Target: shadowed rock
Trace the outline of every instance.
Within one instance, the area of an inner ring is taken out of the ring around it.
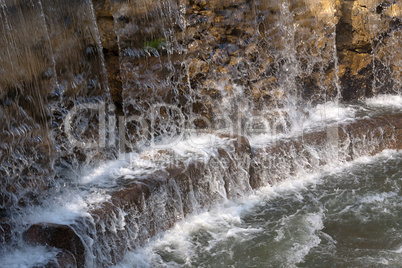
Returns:
[[[47,223],[39,223],[31,226],[28,230],[24,232],[23,237],[26,242],[30,244],[37,245],[41,245],[53,247],[66,251],[66,252],[57,257],[61,260],[59,264],[66,262],[67,264],[76,262],[78,267],[83,267],[85,263],[85,248],[83,243],[79,236],[76,233],[70,226],[57,224]]]
[[[328,163],[328,161],[349,161],[361,156],[375,155],[385,149],[402,149],[401,131],[402,125],[402,114],[367,119],[363,119],[350,123],[345,123],[330,127],[323,131],[308,133],[301,136],[288,140],[280,140],[264,147],[255,149],[253,160],[250,170],[250,184],[254,188],[276,183],[297,173],[300,169],[313,171]]]
[[[196,160],[189,162],[183,159],[153,172],[135,178],[124,180],[118,188],[110,193],[110,199],[90,211],[93,221],[87,226],[94,226],[87,230],[93,240],[92,254],[97,255],[96,265],[109,266],[118,263],[127,251],[142,245],[159,232],[166,230],[190,213],[206,210],[213,204],[225,198],[233,199],[252,192],[251,188],[255,189],[267,185],[271,185],[298,173],[300,169],[308,173],[313,173],[332,161],[349,161],[361,156],[373,155],[385,149],[402,149],[402,114],[365,119],[361,119],[354,122],[336,125],[321,131],[306,133],[301,136],[277,141],[262,147],[252,149],[246,137],[220,134],[219,137],[227,139],[227,145],[216,147],[216,153],[208,161]],[[68,263],[72,262],[68,252],[72,253],[79,268],[85,261],[85,249],[81,240],[71,227],[64,225],[40,223],[32,226],[24,233],[24,238],[28,243],[52,246],[67,251],[65,258]],[[173,150],[160,150],[156,155],[162,159],[175,157]],[[159,161],[149,156],[148,160]]]
[[[3,244],[10,243],[11,239],[11,228],[10,224],[6,222],[2,222],[1,224],[0,222],[0,244]]]

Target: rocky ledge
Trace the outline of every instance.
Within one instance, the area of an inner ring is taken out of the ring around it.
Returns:
[[[66,134],[61,125],[68,111],[80,104],[100,101],[115,104],[117,115],[146,117],[152,104],[166,104],[178,106],[185,116],[204,118],[193,122],[197,128],[205,128],[205,120],[219,126],[219,116],[224,113],[237,122],[236,107],[222,107],[223,101],[228,100],[238,106],[248,105],[253,112],[269,111],[276,114],[288,100],[296,96],[309,102],[325,102],[338,96],[349,102],[381,93],[395,93],[399,91],[402,79],[401,58],[402,9],[400,0],[326,0],[322,1],[302,0],[295,1],[215,0],[158,1],[154,0],[113,1],[109,0],[77,1],[54,0],[31,3],[26,1],[5,1],[1,8],[0,24],[8,26],[0,28],[0,66],[0,125],[4,127],[0,134],[0,161],[7,164],[0,167],[0,177],[4,190],[0,192],[0,209],[6,211],[40,201],[41,194],[49,190],[56,175],[53,167],[79,159],[81,163],[93,161],[87,155],[111,158],[109,151],[94,149],[88,152],[78,152],[65,138]],[[132,123],[128,128],[133,144],[141,136],[142,125]],[[97,118],[88,114],[91,118],[85,132],[96,140]]]
[[[278,182],[297,173],[298,167],[308,172],[313,172],[336,157],[341,161],[350,161],[361,156],[377,154],[385,149],[402,149],[402,114],[367,119],[363,119],[326,128],[325,130],[309,133],[296,137],[277,141],[263,146],[252,147],[246,137],[222,135],[218,138],[227,140],[226,145],[219,145],[208,160],[194,160],[190,162],[179,162],[132,181],[110,193],[111,199],[90,211],[91,219],[84,220],[90,222],[91,229],[84,230],[74,226],[41,223],[33,225],[24,233],[25,240],[31,244],[47,245],[61,250],[57,260],[47,267],[69,267],[82,266],[85,261],[85,254],[91,253],[98,257],[92,265],[106,267],[121,260],[125,252],[142,245],[159,232],[166,230],[187,215],[195,211],[206,210],[213,204],[225,198],[233,199],[241,195],[247,194],[260,187]],[[161,150],[151,159],[155,161],[166,156],[174,157],[171,150]],[[85,246],[82,237],[85,230],[91,238],[94,244]],[[7,239],[7,228],[3,228],[0,239]]]

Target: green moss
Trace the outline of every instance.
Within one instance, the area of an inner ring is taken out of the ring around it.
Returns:
[[[145,49],[149,48],[153,48],[158,50],[162,49],[165,40],[162,38],[158,38],[158,39],[147,41],[144,42],[144,47]]]

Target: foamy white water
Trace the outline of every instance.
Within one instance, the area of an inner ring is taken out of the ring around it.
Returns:
[[[402,158],[402,153],[394,150],[387,150],[376,156],[359,158],[352,162],[327,166],[320,173],[290,178],[274,186],[265,187],[257,191],[253,195],[233,201],[226,201],[207,212],[191,216],[176,225],[171,229],[155,238],[146,246],[126,255],[125,260],[115,267],[164,267],[213,267],[229,265],[236,267],[242,267],[248,262],[255,265],[272,265],[280,267],[295,267],[309,260],[308,256],[316,252],[329,251],[325,254],[334,254],[338,241],[323,231],[326,225],[327,209],[334,205],[325,201],[327,197],[335,197],[345,195],[345,199],[353,197],[350,202],[356,202],[365,206],[337,206],[329,217],[340,217],[352,211],[355,215],[359,215],[359,220],[364,220],[364,209],[375,204],[375,209],[383,210],[378,213],[388,213],[396,208],[402,208],[398,205],[401,199],[396,191],[361,194],[357,194],[358,188],[354,189],[342,188],[343,181],[351,181],[358,185],[356,173],[363,173],[366,166],[374,165],[379,162]],[[359,257],[362,263],[384,263],[388,262],[387,258],[371,257]],[[257,259],[239,260],[238,252],[242,247],[245,252]],[[354,174],[352,179],[344,176],[348,174]],[[248,246],[252,248],[254,252],[247,251]],[[399,247],[388,252],[398,251]],[[397,174],[402,181],[402,174]],[[392,206],[387,208],[384,203]],[[327,184],[335,186],[326,187]],[[262,255],[257,254],[260,250]]]
[[[313,108],[309,111],[309,115],[307,125],[314,123],[312,122],[333,121],[345,121],[343,120],[354,118],[356,111],[356,109],[350,106],[340,105],[334,102],[328,102],[323,104],[320,104]]]
[[[212,157],[217,155],[218,148],[226,148],[229,143],[229,139],[206,134],[188,135],[177,141],[168,148],[162,149],[158,146],[145,147],[139,152],[122,155],[121,159],[102,163],[98,167],[88,168],[81,171],[81,176],[77,175],[71,178],[72,183],[61,188],[52,195],[47,196],[47,200],[43,199],[43,205],[29,206],[13,219],[25,229],[27,226],[38,223],[50,223],[74,226],[82,218],[91,219],[90,210],[107,201],[111,198],[110,193],[116,190],[119,185],[126,180],[139,179],[144,175],[151,174],[168,166],[171,161],[181,161],[185,162],[198,161],[207,161]],[[2,259],[7,267],[30,267],[34,265],[46,264],[56,255],[57,251],[42,247],[31,247],[24,245],[17,248],[13,246],[4,249],[0,252],[6,256]],[[90,243],[90,238],[84,238]]]
[[[173,229],[154,239],[146,246],[126,255],[125,260],[117,267],[154,267],[155,265],[165,267],[196,266],[192,260],[197,259],[196,263],[208,266],[209,262],[202,259],[208,256],[215,256],[212,260],[220,265],[233,262],[238,253],[235,247],[244,243],[254,245],[260,236],[267,232],[263,225],[249,223],[246,219],[251,217],[255,211],[285,198],[292,201],[292,205],[304,202],[303,192],[320,183],[320,178],[326,174],[336,173],[359,164],[369,164],[376,160],[392,156],[396,151],[386,151],[375,157],[362,157],[350,163],[335,163],[314,174],[304,173],[284,181],[272,187],[266,187],[257,191],[252,195],[218,205],[207,212],[192,216],[177,224]],[[72,186],[67,187],[45,202],[46,206],[28,207],[19,220],[21,224],[32,224],[42,222],[65,224],[74,224],[77,219],[90,216],[87,211],[110,199],[109,192],[123,180],[137,178],[164,168],[176,157],[182,161],[207,161],[212,157],[217,155],[217,148],[230,146],[227,138],[219,138],[214,135],[203,134],[186,136],[181,140],[176,140],[171,147],[162,149],[158,146],[143,148],[140,152],[123,155],[120,160],[111,161],[101,164],[97,167],[82,171],[82,176],[77,177]],[[312,210],[301,214],[296,211],[280,214],[270,223],[272,243],[269,247],[275,246],[270,261],[276,264],[285,264],[290,267],[303,263],[312,251],[325,243],[328,248],[336,247],[336,241],[330,236],[323,233],[326,215],[324,206],[320,206]],[[326,103],[309,111],[304,124],[305,130],[353,119],[356,114],[356,108],[349,106],[337,106],[332,103]],[[399,193],[395,191],[390,193],[375,193],[371,195],[363,195],[357,199],[360,203],[374,205],[377,210],[393,210],[388,204],[400,203]],[[35,263],[55,257],[46,249],[38,248],[23,248],[6,254],[26,255],[27,262]],[[269,134],[261,135],[250,138],[252,146],[265,145],[270,138],[275,139],[294,136],[301,131],[285,135],[268,136]],[[342,213],[353,211],[357,215],[364,215],[355,207],[347,205]],[[31,257],[35,251],[46,258],[38,260]],[[7,262],[13,267],[12,258],[7,257]],[[375,258],[369,260],[382,262],[382,259]],[[401,247],[395,247],[392,252],[397,252]],[[21,267],[20,262],[16,262],[15,267]]]
[[[374,97],[370,98],[369,98],[364,101],[366,105],[377,107],[389,107],[402,108],[402,96],[400,95],[390,95],[384,94],[382,95],[378,95]]]
[[[98,205],[110,199],[109,193],[119,184],[118,179],[126,180],[135,178],[137,179],[146,174],[153,174],[156,170],[163,169],[170,164],[168,162],[180,159],[180,161],[190,161],[199,160],[208,161],[212,156],[216,156],[218,148],[227,146],[229,140],[225,138],[221,138],[208,134],[197,135],[189,136],[174,144],[171,150],[174,154],[165,153],[152,147],[145,148],[139,153],[132,153],[122,156],[122,160],[109,161],[91,169],[83,170],[83,176],[77,176],[75,187],[67,188],[51,198],[45,207],[39,206],[33,206],[27,209],[21,218],[21,222],[28,224],[33,224],[43,222],[59,224],[73,224],[75,220],[81,217],[90,217],[88,211],[94,208]]]
[[[83,175],[76,178],[76,188],[66,189],[62,194],[58,194],[46,208],[40,207],[31,207],[24,216],[23,222],[31,224],[41,222],[64,224],[70,224],[80,217],[89,217],[88,210],[109,199],[108,190],[118,185],[117,179],[128,179],[137,178],[144,174],[150,174],[169,165],[169,161],[175,161],[177,157],[182,161],[192,161],[197,160],[208,161],[212,156],[216,156],[218,147],[228,147],[228,138],[220,138],[215,135],[207,134],[193,134],[184,136],[180,139],[175,140],[171,147],[162,150],[157,146],[144,147],[139,153],[131,153],[120,156],[120,160],[116,160],[103,163],[97,167],[81,171]],[[306,130],[312,127],[341,122],[347,120],[352,120],[356,113],[356,108],[350,106],[338,105],[332,101],[327,103],[318,105],[307,112],[309,116],[305,118],[306,121],[302,124]],[[300,131],[287,134],[262,134],[248,137],[252,146],[259,146],[271,141],[298,135]],[[399,96],[382,95],[366,101],[383,105],[401,105]],[[301,181],[296,180],[285,187],[293,187]],[[286,181],[280,185],[287,185]],[[283,186],[277,186],[279,190]]]
[[[319,104],[316,106],[309,109],[305,109],[303,116],[301,113],[294,123],[292,128],[289,132],[281,133],[274,132],[270,133],[263,133],[249,136],[249,139],[252,146],[263,146],[274,141],[295,137],[304,132],[309,132],[322,129],[322,128],[335,125],[344,122],[356,120],[356,113],[362,108],[351,105],[345,105],[334,102],[328,102],[323,104]]]
[[[53,248],[46,247],[42,246],[32,247],[26,246],[22,249],[17,249],[9,252],[5,251],[0,251],[0,254],[3,254],[3,256],[0,255],[0,266],[7,268],[30,268],[34,266],[40,267],[45,265],[52,260],[55,260],[56,256],[59,251]]]

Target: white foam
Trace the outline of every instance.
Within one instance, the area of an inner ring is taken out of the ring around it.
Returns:
[[[388,203],[390,198],[392,198],[399,197],[398,193],[394,192],[386,192],[384,193],[379,193],[372,195],[368,195],[363,197],[360,202],[363,203],[367,204],[384,203]]]
[[[297,193],[309,185],[314,184],[323,173],[321,172],[316,174],[301,174],[297,177],[290,178],[272,187],[268,186],[257,191],[251,196],[240,198],[234,202],[228,201],[223,204],[215,206],[212,210],[190,217],[186,220],[177,224],[173,228],[138,251],[127,254],[122,266],[129,266],[133,263],[141,263],[141,267],[146,267],[152,258],[157,258],[151,249],[160,247],[181,252],[181,258],[190,261],[194,253],[192,244],[189,240],[191,234],[202,229],[207,231],[213,238],[205,249],[211,248],[220,241],[227,238],[246,239],[247,235],[262,231],[257,228],[245,228],[241,226],[241,216],[255,206],[289,192]],[[86,190],[74,189],[54,199],[44,207],[34,207],[21,219],[25,223],[32,224],[42,222],[61,224],[73,224],[78,217],[89,217],[88,209],[111,198],[103,188],[115,185],[116,179],[121,176],[137,176],[145,172],[153,172],[156,168],[160,168],[155,162],[155,158],[160,153],[158,149],[150,147],[141,152],[129,154],[129,160],[118,160],[105,163],[94,169],[86,171],[78,182],[79,185],[94,186]],[[215,135],[205,134],[201,135],[194,135],[176,144],[170,149],[178,156],[189,159],[200,157],[206,160],[217,153],[217,148],[228,145],[228,139],[215,137]],[[322,229],[322,214],[310,214],[304,219],[310,228],[308,234],[308,241],[304,244],[300,242],[292,247],[292,258],[289,263],[297,263],[301,261],[311,248],[315,246],[320,242],[316,232]],[[324,172],[337,172],[343,168],[359,163],[366,163],[374,161],[380,157],[392,157],[396,150],[387,150],[374,157],[363,157],[344,164],[335,163],[331,166],[323,167]],[[374,196],[366,202],[380,202],[388,196]],[[278,231],[277,241],[281,240],[281,231]],[[295,194],[296,199],[303,196]],[[166,157],[170,157],[168,153]]]
[[[108,162],[104,163],[101,163],[98,167],[89,169],[83,171],[83,176],[79,180],[79,184],[95,184],[99,186],[107,187],[115,185],[115,179],[120,169],[128,165],[127,161],[121,160],[116,160]]]
[[[97,167],[83,171],[83,176],[77,179],[78,188],[64,189],[64,193],[49,199],[44,206],[37,206],[28,208],[26,212],[22,217],[21,221],[28,224],[33,224],[43,222],[59,224],[72,224],[80,217],[89,217],[89,210],[110,199],[108,189],[117,185],[117,178],[130,179],[134,179],[162,168],[172,159],[166,159],[173,156],[168,154],[164,159],[160,158],[159,150],[151,147],[143,149],[141,153],[131,153],[123,156],[121,160],[112,161],[101,164]],[[217,148],[224,146],[228,143],[228,139],[221,138],[208,134],[202,135],[194,135],[177,143],[171,150],[179,157],[190,159],[195,157],[207,160],[212,156],[217,154]]]
[[[402,107],[402,95],[398,95],[382,94],[383,95],[378,95],[376,96],[365,100],[365,104],[369,106],[382,107],[394,107],[398,108]]]
[[[352,107],[348,106],[341,105],[334,102],[328,102],[323,104],[319,104],[315,107],[309,111],[309,115],[308,120],[309,120],[313,122],[332,121],[330,120],[337,121],[341,121],[347,119],[354,118],[356,111],[356,109]],[[309,124],[309,122],[306,123]]]
[[[229,142],[229,138],[221,138],[215,135],[209,134],[192,134],[171,145],[171,147],[166,147],[162,149],[158,146],[143,147],[139,153],[129,153],[120,157],[125,161],[116,162],[109,168],[101,168],[101,170],[105,170],[107,174],[96,175],[95,179],[109,178],[110,173],[114,173],[114,178],[133,179],[141,177],[142,175],[151,174],[157,170],[164,169],[172,163],[178,162],[183,163],[198,160],[207,162],[212,157],[218,155],[218,148],[228,148]],[[90,175],[92,182],[94,175]]]
[[[319,245],[321,241],[319,237],[318,232],[324,228],[323,219],[323,212],[317,213],[310,213],[303,216],[301,220],[304,224],[302,225],[302,229],[293,230],[289,230],[293,236],[291,240],[293,241],[293,246],[289,250],[282,255],[285,259],[284,261],[288,266],[292,267],[296,267],[295,265],[302,262],[311,249]]]
[[[282,133],[278,134],[264,133],[262,134],[253,135],[249,137],[248,137],[250,144],[253,147],[259,147],[266,146],[266,145],[279,140],[293,137],[294,136],[291,132],[291,134],[286,134]]]
[[[397,154],[398,154],[402,153],[402,150],[388,149],[386,149],[373,156],[362,156],[357,158],[350,162],[344,164],[348,167],[352,165],[359,164],[363,164],[374,163],[378,161],[379,159],[384,158],[393,158],[397,156]]]
[[[120,155],[118,160],[102,163],[98,166],[94,168],[88,168],[82,172],[83,176],[77,180],[80,185],[90,186],[101,188],[110,188],[117,185],[116,178],[129,179],[135,179],[147,174],[151,174],[159,169],[163,169],[171,163],[177,160],[184,162],[185,161],[200,160],[207,161],[213,156],[217,156],[218,148],[227,147],[229,139],[210,134],[190,134],[182,137],[171,144],[167,144],[162,148],[157,145],[153,145],[141,148],[140,152],[129,153]]]
[[[388,260],[383,257],[371,257],[367,256],[363,257],[355,258],[361,263],[362,263],[366,264],[361,266],[371,267],[376,266],[378,267],[378,265],[384,266],[388,266],[390,264]]]
[[[57,254],[59,251],[55,249],[42,246],[32,247],[27,246],[22,249],[15,249],[11,252],[6,252],[0,256],[0,261],[1,267],[14,268],[29,268],[35,266],[42,266],[46,264],[55,259]],[[5,252],[0,252],[1,253]]]
[[[297,177],[287,179],[273,186],[268,186],[260,189],[250,196],[240,198],[234,201],[226,201],[213,207],[210,211],[191,216],[176,224],[173,228],[153,239],[146,246],[126,255],[124,260],[116,267],[131,267],[134,263],[142,267],[151,267],[156,264],[166,267],[175,267],[179,264],[175,262],[165,262],[157,252],[163,251],[173,254],[183,262],[191,266],[191,261],[201,250],[208,254],[220,242],[230,239],[234,239],[240,242],[244,241],[263,231],[263,228],[245,228],[242,224],[242,216],[251,213],[252,209],[270,202],[275,198],[286,195],[292,198],[303,200],[301,192],[307,187],[320,181],[319,178],[326,173],[334,173],[361,164],[376,162],[381,158],[393,157],[399,151],[391,150],[386,150],[373,157],[362,157],[350,162],[342,163],[334,163],[330,166],[324,167],[322,171],[316,174],[302,174]],[[276,230],[277,234],[274,240],[278,243],[284,243],[285,248],[278,258],[281,263],[286,263],[287,267],[295,267],[298,263],[302,262],[311,249],[321,244],[321,231],[324,227],[323,220],[325,215],[323,211],[304,213],[297,214],[282,217],[283,225]],[[208,244],[197,249],[192,236],[201,230],[209,235]],[[369,197],[361,201],[372,202],[381,202],[395,193],[386,193],[382,195]],[[294,224],[304,226],[302,230],[293,228]],[[285,234],[293,236],[291,240],[285,238]],[[334,244],[337,243],[330,237],[325,237]],[[305,224],[300,225],[300,221]]]
[[[32,224],[44,222],[48,223],[61,224],[73,224],[78,217],[88,217],[89,202],[83,198],[84,194],[79,192],[75,193],[66,194],[62,195],[55,199],[48,202],[45,207],[33,207],[28,210],[21,220],[27,224]],[[96,194],[89,195],[89,200],[103,201],[100,195],[95,193]]]
[[[206,246],[201,250],[208,252],[214,248],[217,244],[230,238],[241,242],[252,238],[255,233],[263,232],[263,228],[254,228],[242,226],[242,216],[250,212],[255,207],[287,193],[293,193],[296,198],[303,198],[296,193],[304,189],[317,178],[314,176],[294,178],[286,180],[274,186],[269,186],[262,188],[249,196],[243,197],[233,201],[226,200],[223,204],[219,204],[213,207],[210,211],[191,216],[184,221],[177,223],[174,227],[150,242],[147,246],[136,251],[126,254],[124,261],[116,267],[131,267],[133,263],[142,263],[141,267],[150,267],[156,263],[162,264],[167,267],[175,267],[177,263],[170,265],[164,262],[156,252],[159,250],[181,254],[180,259],[185,260],[190,264],[193,257],[197,250],[192,241],[192,234],[199,232],[201,230],[208,233],[211,238]],[[316,246],[320,241],[315,232],[323,228],[322,218],[322,214],[308,214],[304,219],[309,226],[306,232],[307,239],[305,244],[301,242],[293,247],[289,248],[292,258],[288,259],[289,263],[296,263],[302,260],[312,247]]]
[[[402,253],[402,246],[399,247],[399,248],[393,251],[394,252],[400,254]]]
[[[218,147],[226,147],[228,143],[228,139],[218,137],[218,136],[210,134],[200,134],[198,135],[194,134],[190,135],[185,139],[176,144],[173,148],[174,152],[183,157],[187,157],[200,156],[209,159],[211,156],[216,155]]]
[[[261,133],[249,136],[250,145],[257,147],[263,146],[278,140],[291,138],[299,136],[304,132],[309,131],[338,123],[354,120],[358,111],[356,107],[340,104],[333,102],[326,102],[328,103],[320,104],[311,108],[306,108],[303,113],[299,112],[297,118],[294,118],[292,123],[291,130],[285,133],[278,133],[274,131],[270,133]]]

